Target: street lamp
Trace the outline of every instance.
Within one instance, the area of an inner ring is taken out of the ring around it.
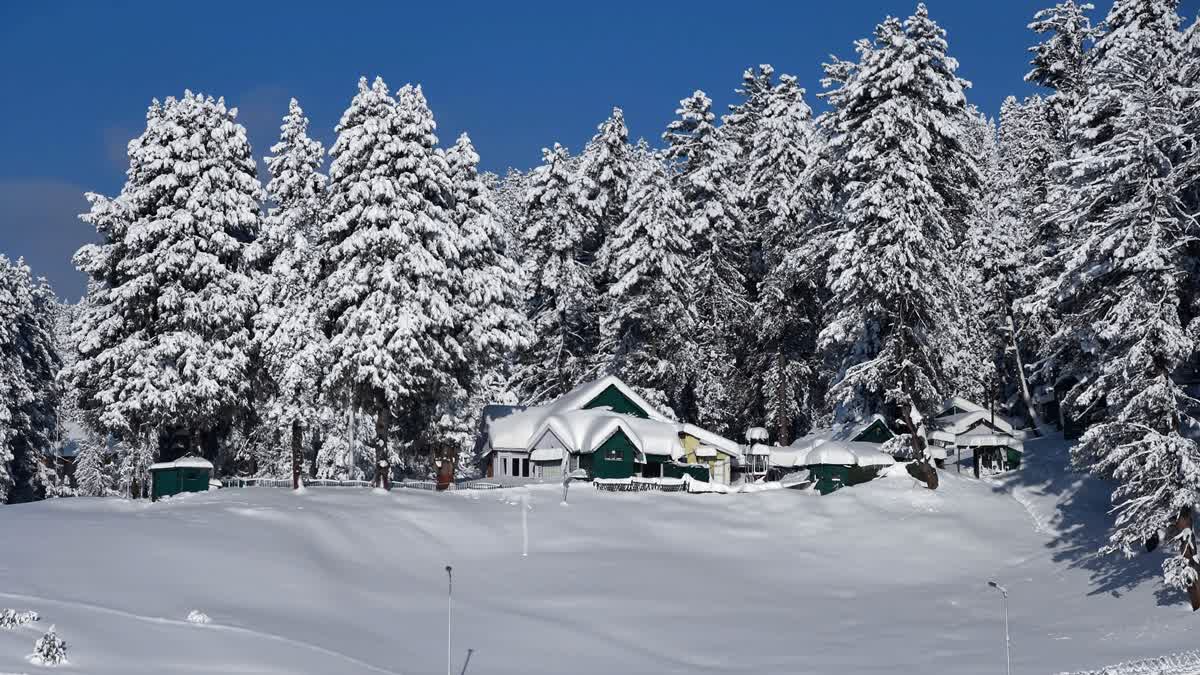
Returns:
[[[448,594],[447,617],[447,675],[452,675],[452,662],[451,639],[452,635],[451,628],[452,604],[452,567],[448,565],[444,567],[448,577]]]
[[[1008,605],[1007,601],[1008,595],[1008,591],[994,580],[988,582],[988,586],[997,590],[1002,596],[1005,630],[1006,668],[1007,675],[1011,675],[1011,662],[1010,641],[1008,611]]]

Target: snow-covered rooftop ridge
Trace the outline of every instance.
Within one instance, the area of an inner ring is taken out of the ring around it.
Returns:
[[[894,457],[880,451],[878,445],[873,443],[836,440],[827,440],[809,448],[792,446],[771,448],[771,465],[780,468],[802,467],[823,464],[851,466],[887,466],[895,463]]]
[[[524,449],[532,450],[535,443],[547,432],[553,433],[563,445],[585,454],[592,453],[619,430],[624,433],[638,450],[645,454],[668,456],[675,460],[683,455],[683,449],[674,423],[643,419],[610,411],[606,409],[580,409],[553,412],[544,418],[542,422],[528,438]]]
[[[555,401],[537,406],[487,406],[482,423],[493,449],[530,451],[547,432],[551,433],[567,448],[584,453],[592,453],[619,429],[625,434],[641,453],[678,458],[684,454],[678,435],[684,433],[695,437],[703,444],[735,458],[742,458],[742,448],[738,443],[691,424],[675,422],[660,412],[619,378],[610,375],[578,386]],[[649,419],[623,414],[604,408],[583,408],[611,385],[647,413]]]
[[[887,427],[886,420],[882,415],[874,414],[863,420],[852,422],[844,422],[827,427],[814,429],[804,436],[796,439],[789,446],[793,448],[813,448],[822,443],[832,440],[848,441],[856,437],[877,421],[881,422]]]
[[[596,380],[579,385],[550,404],[555,410],[576,410],[582,408],[597,397],[610,386],[614,387],[644,411],[650,419],[666,422],[674,422],[670,418],[660,412],[632,388],[614,375],[608,375]]]
[[[743,450],[742,446],[735,442],[715,433],[689,423],[678,424],[678,431],[693,436],[699,440],[704,444],[715,448],[727,454],[737,458],[742,458]]]
[[[206,468],[212,470],[213,464],[204,458],[192,456],[186,456],[171,462],[164,462],[156,463],[150,466],[150,470],[159,470],[177,468]]]

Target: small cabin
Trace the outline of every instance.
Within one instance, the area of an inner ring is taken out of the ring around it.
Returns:
[[[151,496],[152,502],[164,497],[187,492],[203,492],[209,489],[212,476],[213,464],[204,458],[188,456],[174,461],[153,464],[149,469],[151,476]]]

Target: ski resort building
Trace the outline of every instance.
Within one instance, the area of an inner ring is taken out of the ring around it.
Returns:
[[[935,460],[944,465],[946,459],[952,459],[960,468],[965,453],[970,461],[977,478],[983,471],[1001,471],[1019,466],[1024,450],[1024,432],[1017,430],[1006,417],[960,397],[951,397],[943,406],[941,411],[935,417],[927,434],[930,450]]]
[[[742,448],[737,443],[690,424],[676,423],[614,375],[583,384],[551,403],[535,406],[489,406],[484,409],[478,445],[487,477],[538,480],[560,480],[565,466],[568,471],[582,470],[589,478],[680,477],[686,474],[698,479],[728,484],[741,475],[744,464]]]

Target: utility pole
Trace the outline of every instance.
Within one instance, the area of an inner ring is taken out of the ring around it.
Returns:
[[[448,565],[444,567],[448,577],[447,633],[447,675],[453,675],[451,631],[452,627],[451,621],[452,615],[452,567]]]
[[[1008,610],[1008,602],[1007,604],[1008,593],[1006,589],[998,584],[994,581],[989,581],[988,585],[1001,593],[1002,599],[1004,618],[1006,661],[1006,671],[1007,675],[1011,675],[1011,658],[1009,625]]]

